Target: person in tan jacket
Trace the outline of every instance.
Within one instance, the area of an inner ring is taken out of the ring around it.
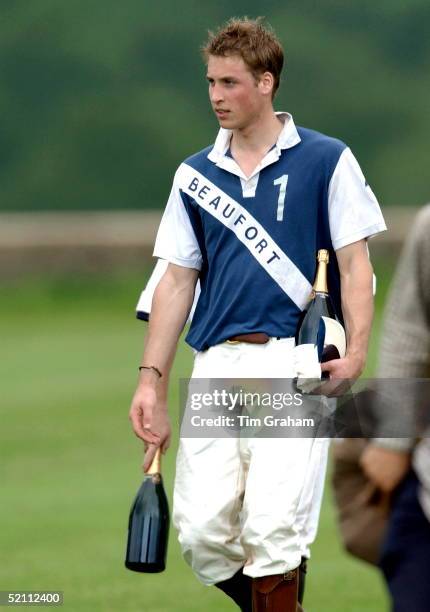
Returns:
[[[426,205],[418,214],[407,239],[402,253],[386,308],[379,359],[378,376],[385,388],[390,389],[387,379],[392,379],[391,390],[400,390],[402,386],[400,379],[409,379],[412,384],[408,394],[402,394],[400,412],[380,411],[378,430],[381,436],[373,439],[363,452],[361,464],[367,476],[383,491],[391,494],[391,509],[386,533],[381,552],[380,567],[391,595],[393,612],[428,612],[430,605],[430,450],[429,428],[425,429],[426,414],[420,431],[417,420],[423,416],[422,407],[430,412],[428,407],[416,398],[427,396],[428,405],[428,377],[430,369],[430,205]],[[402,429],[399,434],[404,437],[387,437],[395,419],[400,418]],[[417,443],[416,433],[421,439]]]

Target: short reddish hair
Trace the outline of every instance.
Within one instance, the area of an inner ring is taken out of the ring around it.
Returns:
[[[208,40],[202,48],[202,52],[206,62],[210,56],[220,56],[237,55],[241,57],[257,81],[263,72],[270,72],[274,78],[274,85],[272,94],[273,98],[280,84],[280,77],[284,61],[284,53],[280,43],[270,26],[263,26],[261,17],[253,20],[246,17],[242,19],[232,18],[214,33],[210,31]]]

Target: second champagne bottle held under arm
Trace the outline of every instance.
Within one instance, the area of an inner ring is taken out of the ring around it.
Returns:
[[[339,343],[332,344],[327,341],[327,320],[333,320],[337,322],[337,327],[340,326],[328,291],[327,278],[327,268],[329,261],[329,251],[322,249],[318,251],[317,259],[318,264],[310,302],[299,326],[296,335],[296,345],[311,344],[317,347],[318,353],[318,359],[319,363],[343,356],[344,350],[339,350]]]

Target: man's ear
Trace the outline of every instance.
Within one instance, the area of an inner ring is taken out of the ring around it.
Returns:
[[[260,77],[258,85],[260,90],[262,94],[267,95],[271,94],[273,90],[274,84],[274,77],[272,73],[268,71],[265,71]]]

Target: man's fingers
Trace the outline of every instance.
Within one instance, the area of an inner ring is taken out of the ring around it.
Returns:
[[[324,372],[330,372],[332,368],[331,369],[330,362],[324,362],[322,363],[321,364],[321,371]]]
[[[150,426],[146,425],[142,425],[142,417],[133,410],[130,413],[130,418],[135,435],[141,439],[149,443],[155,444],[159,443],[159,436],[150,430]]]
[[[171,439],[171,435],[169,434],[161,446],[161,450],[163,454],[167,451],[170,446]]]
[[[137,437],[145,442],[145,443],[159,445],[160,439],[158,435],[148,430],[142,430],[138,433],[135,429],[135,433]]]
[[[329,361],[323,362],[319,365],[321,365],[321,371],[323,372],[325,371],[330,372],[336,367],[337,363],[340,360],[331,360]]]
[[[148,428],[143,427],[141,421],[139,417],[135,415],[131,417],[131,421],[133,428],[133,430],[137,437],[146,442],[148,442],[151,444],[157,444],[160,439],[158,435],[154,433]]]
[[[146,431],[151,429],[152,419],[152,407],[150,406],[146,406],[145,409],[143,416],[143,427]]]

